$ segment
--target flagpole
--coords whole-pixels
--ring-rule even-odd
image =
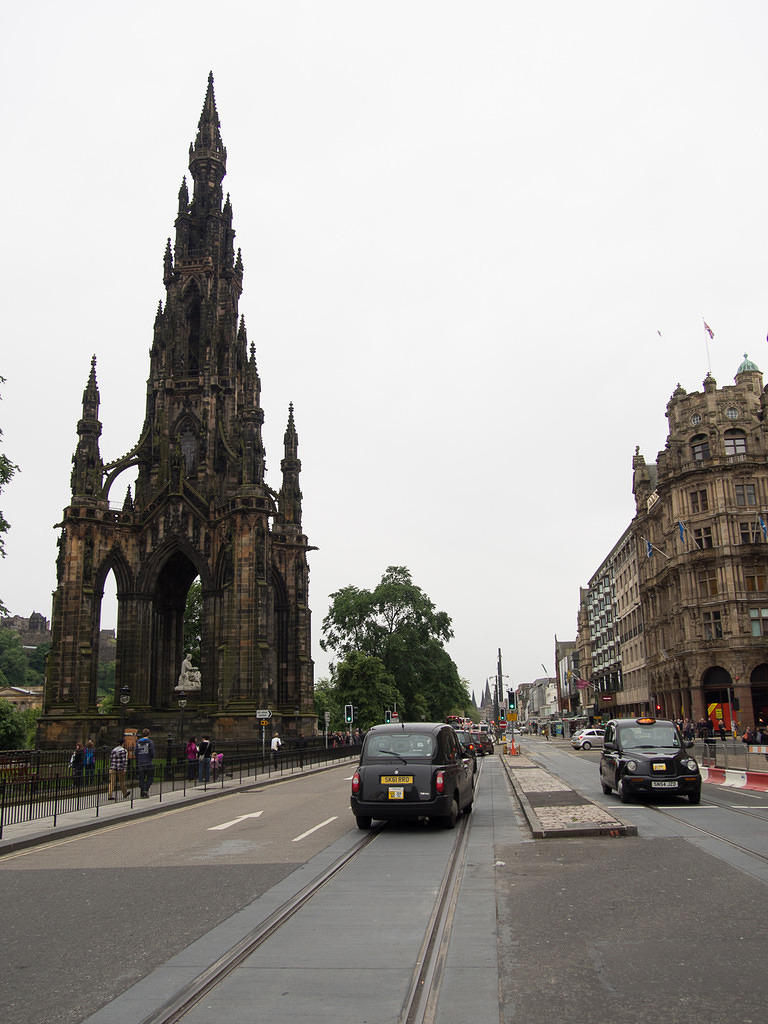
[[[705,343],[709,376],[712,376],[709,341],[714,339],[714,335],[712,330],[709,326],[702,316],[702,318],[705,334]]]

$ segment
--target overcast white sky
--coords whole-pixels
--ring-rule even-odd
[[[306,531],[312,544],[310,597],[317,679],[328,671],[318,640],[330,593],[348,584],[373,588],[388,565],[403,565],[454,625],[453,659],[478,696],[496,667],[497,648],[514,685],[554,670],[553,637],[575,638],[578,593],[632,518],[631,461],[636,444],[651,462],[666,440],[665,405],[677,383],[697,391],[707,371],[702,316],[716,332],[710,360],[719,385],[730,384],[745,351],[766,371],[768,7],[764,2],[417,2],[133,2],[34,2],[5,6],[0,21],[3,144],[0,274],[3,449],[22,469],[0,498],[11,527],[0,572],[0,594],[13,614],[51,613],[58,522],[69,497],[70,462],[92,353],[96,353],[105,462],[124,454],[139,437],[166,237],[172,236],[179,188],[212,69],[245,282],[241,306],[262,377],[269,483],[277,488],[288,402],[295,402]]]

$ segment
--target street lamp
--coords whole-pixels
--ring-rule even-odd
[[[121,686],[119,698],[121,707],[121,733],[120,742],[124,744],[125,732],[125,722],[126,708],[130,701],[131,693],[130,689],[127,685]]]

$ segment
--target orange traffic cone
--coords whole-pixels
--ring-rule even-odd
[[[509,740],[508,751],[509,755],[517,755],[518,753],[515,744],[514,738],[514,734],[512,734]]]

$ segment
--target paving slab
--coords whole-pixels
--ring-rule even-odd
[[[528,756],[501,753],[499,757],[522,808],[534,838],[561,838],[567,836],[608,836],[613,837],[637,835],[637,827],[626,823],[595,802],[586,798],[549,771],[536,764],[535,759]]]

